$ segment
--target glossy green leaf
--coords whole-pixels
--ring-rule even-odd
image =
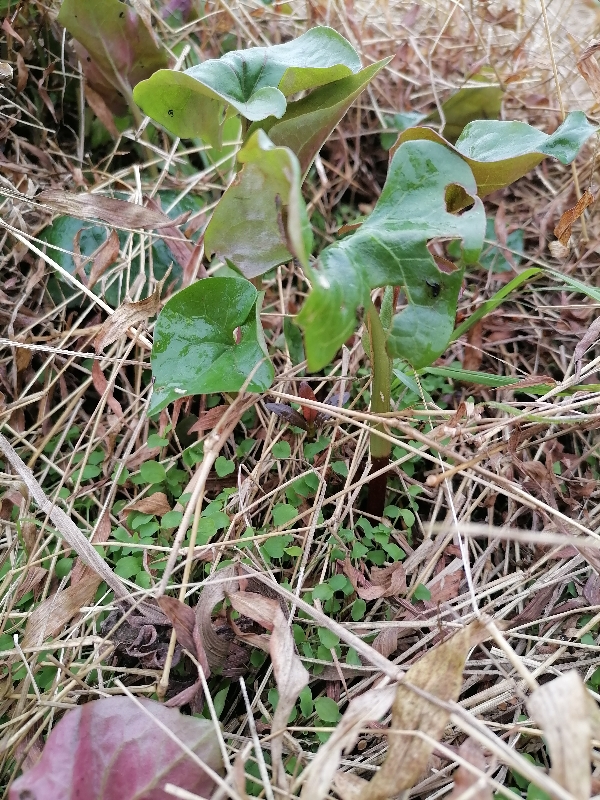
[[[205,248],[209,256],[215,253],[231,262],[246,277],[251,278],[262,274],[277,265],[291,260],[295,255],[306,268],[312,244],[312,235],[301,190],[300,167],[294,153],[288,148],[275,146],[260,128],[248,140],[238,154],[238,161],[244,166],[215,209],[205,232]]]
[[[155,40],[139,15],[129,6],[119,0],[99,0],[95,3],[88,0],[63,0],[57,21],[66,28],[76,41],[76,50],[88,79],[94,87],[116,111],[120,95],[126,99],[132,87],[155,72],[168,66],[168,55],[165,49]]]
[[[563,123],[551,136],[522,122],[514,121],[479,120],[467,125],[454,146],[433,130],[425,127],[412,128],[399,135],[396,148],[405,142],[424,139],[445,145],[463,158],[469,165],[476,179],[478,194],[483,197],[514,182],[535,167],[547,156],[555,157],[564,165],[572,162],[585,142],[599,128],[589,123],[583,111],[569,113]],[[466,206],[464,195],[459,193],[453,199],[451,206],[455,209]]]
[[[169,403],[184,396],[207,393],[239,391],[252,372],[253,376],[247,388],[253,392],[262,392],[269,388],[274,376],[273,368],[268,358],[258,314],[259,293],[248,281],[236,278],[210,278],[199,281],[178,293],[167,302],[156,322],[152,355],[152,367],[155,383],[150,414],[156,413]]]
[[[302,174],[305,175],[323,144],[354,101],[383,67],[392,59],[388,58],[371,65],[356,74],[317,89],[301,100],[289,103],[286,113],[281,119],[271,117],[260,123],[260,127],[268,133],[270,138],[276,145],[289,147],[298,157]],[[259,124],[255,123],[250,130],[251,133]]]
[[[372,288],[388,285],[403,286],[407,302],[406,308],[394,317],[388,341],[388,352],[393,357],[401,357],[417,368],[428,365],[444,351],[452,332],[462,271],[442,272],[427,249],[427,242],[434,237],[463,239],[463,255],[466,262],[477,261],[485,233],[485,217],[482,202],[475,196],[474,208],[459,215],[447,213],[445,204],[446,188],[457,183],[468,193],[475,195],[475,182],[469,167],[458,155],[433,142],[407,142],[397,149],[390,166],[387,180],[375,210],[363,225],[351,235],[325,249],[311,275],[312,291],[298,318],[305,332],[305,342],[309,368],[314,372],[325,366],[355,329],[357,310],[368,302]]]
[[[136,87],[134,99],[146,113],[176,135],[182,137],[200,136],[214,146],[218,145],[220,124],[230,107],[249,120],[263,120],[270,116],[281,118],[287,109],[287,96],[331,83],[361,70],[360,58],[349,42],[330,27],[316,27],[288,43],[267,47],[258,47],[226,53],[219,59],[210,59],[181,73],[162,69]]]

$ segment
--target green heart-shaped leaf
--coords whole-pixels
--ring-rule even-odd
[[[323,250],[311,277],[312,291],[298,318],[298,322],[304,329],[309,369],[316,371],[325,366],[355,329],[357,310],[368,303],[371,288],[388,285],[403,286],[407,307],[394,317],[387,344],[390,356],[404,358],[417,368],[427,365],[443,352],[452,333],[462,271],[441,272],[427,247],[428,241],[435,237],[463,239],[463,259],[468,263],[476,261],[482,248],[485,231],[485,216],[472,172],[464,160],[447,148],[432,142],[406,142],[398,148],[391,162],[386,183],[374,212],[356,232]],[[474,208],[459,215],[448,213],[445,201],[447,187],[457,184],[474,198]]]
[[[217,205],[205,232],[205,245],[208,256],[215,252],[232,262],[246,277],[251,278],[262,274],[274,266],[290,260],[295,255],[306,268],[312,245],[312,235],[301,190],[301,176],[298,161],[291,149],[275,146],[260,128],[248,140],[238,154],[238,161],[244,165]]]
[[[155,384],[149,413],[155,413],[171,402],[184,396],[217,392],[234,392],[240,390],[249,376],[254,373],[247,391],[262,392],[269,388],[275,375],[268,356],[258,314],[259,293],[252,284],[241,278],[209,278],[201,280],[178,293],[166,303],[156,323],[152,356],[152,368]]]
[[[251,127],[250,132],[259,126],[268,133],[272,141],[277,145],[289,147],[298,157],[302,174],[305,175],[321,147],[353,102],[380,70],[389,63],[391,57],[375,63],[353,75],[318,88],[301,100],[289,103],[285,115],[280,119],[272,117]]]
[[[514,121],[480,120],[468,123],[454,146],[430,128],[421,127],[409,129],[400,134],[395,147],[409,141],[424,139],[442,144],[459,154],[470,166],[477,183],[478,194],[483,197],[498,189],[506,187],[524,175],[540,163],[547,156],[556,157],[562,164],[569,164],[575,158],[583,144],[599,128],[588,122],[583,111],[569,113],[563,123],[551,136],[522,122]],[[456,209],[466,204],[464,197],[455,196],[451,208]]]
[[[214,146],[219,146],[215,129],[223,118],[222,108],[231,107],[252,122],[270,117],[282,118],[287,106],[286,96],[337,81],[361,70],[360,58],[349,42],[330,27],[318,27],[285,44],[230,52],[218,59],[208,60],[181,73],[168,70],[160,70],[136,87],[134,98],[143,111],[176,135],[182,137],[200,136]]]

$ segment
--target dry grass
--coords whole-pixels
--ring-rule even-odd
[[[393,465],[389,503],[405,509],[411,489],[418,499],[410,538],[402,520],[391,521],[391,540],[406,551],[407,595],[383,597],[369,604],[365,618],[354,622],[349,615],[350,596],[332,616],[350,632],[365,638],[402,670],[424,654],[445,633],[483,613],[510,624],[499,643],[477,646],[468,660],[460,706],[478,723],[481,738],[492,732],[513,748],[548,763],[540,732],[525,715],[525,685],[575,668],[587,681],[600,664],[600,617],[597,446],[599,387],[593,382],[597,366],[593,347],[576,376],[574,349],[595,316],[596,303],[548,274],[523,288],[450,349],[437,366],[460,362],[464,367],[508,377],[548,376],[557,385],[543,396],[422,379],[434,402],[422,398],[387,422],[390,440],[402,449]],[[150,483],[131,481],[149,459],[180,470],[183,491],[199,467],[181,458],[187,442],[179,424],[206,411],[206,397],[185,401],[153,422],[147,418],[149,350],[139,340],[119,339],[99,358],[92,345],[106,312],[79,291],[68,304],[48,293],[55,255],[36,238],[52,217],[31,198],[47,187],[124,193],[134,203],[160,189],[216,200],[227,178],[218,168],[186,171],[190,146],[158,136],[152,164],[132,154],[133,128],[93,149],[77,108],[61,106],[57,123],[37,84],[55,98],[80,98],[78,69],[55,58],[61,47],[54,4],[30,3],[47,46],[26,54],[27,88],[4,87],[0,125],[0,422],[2,431],[52,502],[94,541],[123,525],[122,507],[144,498]],[[507,2],[292,2],[289,16],[257,1],[212,4],[208,20],[173,31],[157,18],[160,38],[170,46],[217,54],[226,37],[238,47],[281,40],[316,24],[333,24],[361,50],[365,63],[396,52],[394,61],[347,116],[321,154],[306,193],[323,242],[332,241],[338,227],[375,202],[385,177],[387,156],[378,143],[388,113],[434,109],[482,64],[488,64],[506,89],[503,115],[554,130],[566,108],[598,111],[575,69],[576,58],[600,25],[598,7],[590,1],[548,2],[546,27],[538,0]],[[196,551],[190,576],[182,572],[187,550],[182,550],[171,582],[192,606],[223,562],[244,560],[270,580],[272,593],[284,579],[297,597],[342,569],[329,559],[333,547],[347,554],[362,534],[356,525],[368,475],[368,417],[363,398],[369,380],[359,336],[327,373],[311,380],[320,399],[345,388],[352,391],[351,411],[339,410],[325,429],[329,441],[311,465],[304,456],[303,442],[258,403],[225,440],[223,454],[236,458],[236,473],[222,479],[212,470],[205,487],[208,500],[234,486],[225,508],[231,522]],[[151,696],[162,676],[168,635],[144,658],[118,651],[105,615],[118,607],[106,590],[92,595],[57,627],[51,607],[46,622],[52,633],[26,630],[38,605],[68,585],[65,557],[74,557],[58,521],[43,510],[2,455],[0,563],[9,566],[0,582],[0,634],[17,636],[0,669],[0,773],[5,787],[64,712],[80,702],[124,691]],[[581,189],[594,184],[594,154],[589,147],[572,170],[546,162],[511,189],[491,197],[487,205],[501,245],[512,231],[524,231],[525,256],[514,258],[512,272],[472,271],[459,305],[464,318],[508,280],[532,264],[551,268],[596,287],[600,229],[593,206],[576,229],[572,253],[562,264],[552,260],[547,247],[561,212],[575,203],[575,176]],[[269,669],[248,666],[249,650],[239,642],[224,670],[231,683],[221,732],[231,762],[253,740],[236,678],[244,673],[259,734],[268,734],[274,682]],[[290,268],[281,268],[266,283],[265,321],[269,343],[279,343],[273,395],[279,400],[295,394],[303,364],[293,366],[282,340],[283,319],[298,310],[306,287]],[[311,685],[313,695],[334,697],[342,710],[382,674],[368,659],[353,669],[312,656],[303,660],[309,670],[326,667]],[[465,737],[455,717],[437,754],[411,796],[436,798],[451,789],[454,747]],[[148,260],[151,235],[127,232],[107,282],[120,281],[124,292],[138,300],[145,290],[133,277],[132,263],[142,250]],[[343,758],[341,768],[369,777],[385,755],[385,729],[364,730],[357,747]],[[153,597],[171,545],[165,532],[161,543],[132,545],[132,553],[143,551],[148,590],[125,578],[125,587],[139,600]],[[313,714],[290,725],[284,749],[305,767],[317,748]],[[315,489],[299,504],[297,517],[277,528],[273,508],[286,500],[286,487],[304,475],[316,476]],[[283,533],[302,551],[282,566],[265,558],[259,544]],[[512,763],[506,759],[489,763],[488,775],[503,784]],[[305,615],[295,620],[311,641],[316,639],[316,626]],[[290,458],[274,458],[273,447],[284,440],[290,444]],[[105,389],[91,373],[94,359],[108,380]],[[452,477],[433,486],[427,478],[453,468]],[[421,584],[430,587],[431,601],[412,597]],[[255,439],[250,451],[235,457],[241,440]],[[147,445],[150,434],[164,434],[169,444]],[[242,550],[239,537],[250,526],[256,533]],[[212,677],[213,696],[226,685],[224,677]],[[173,682],[180,689],[189,677],[180,667]],[[99,463],[97,474],[84,480],[81,469]],[[130,471],[124,484],[113,479],[119,467]],[[14,60],[18,45],[0,54]],[[348,475],[331,470],[343,461]]]

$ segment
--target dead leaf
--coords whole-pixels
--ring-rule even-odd
[[[376,637],[371,644],[373,648],[387,658],[398,648],[398,640],[399,628],[385,627]]]
[[[591,90],[597,102],[600,102],[600,67],[596,59],[595,55],[600,47],[600,40],[595,40],[587,47],[577,61],[577,68]]]
[[[239,585],[236,576],[235,567],[231,565],[226,567],[215,574],[214,579],[207,582],[201,594],[195,611],[200,636],[206,653],[208,663],[211,669],[220,668],[225,662],[230,649],[230,641],[216,633],[212,621],[212,611],[217,604],[224,600],[226,595],[237,592]]]
[[[571,235],[574,222],[581,217],[585,209],[593,203],[595,199],[589,189],[585,191],[575,206],[565,211],[562,215],[558,224],[554,229],[554,234],[562,245],[565,247],[568,245]]]
[[[103,397],[106,395],[106,403],[114,414],[120,418],[124,417],[122,407],[118,400],[114,397],[114,385],[109,387],[108,381],[102,371],[99,360],[95,359],[92,365],[92,380],[94,387],[100,396]],[[109,319],[113,319],[112,315]]]
[[[27,83],[29,75],[29,72],[22,55],[19,52],[17,55],[17,72],[18,76],[17,81],[17,85],[16,90],[19,95],[24,89]]]
[[[589,800],[591,793],[592,727],[589,711],[589,697],[585,686],[578,672],[570,671],[536,689],[526,703],[530,715],[543,730],[549,751],[551,766],[550,777],[566,790],[577,800]]]
[[[581,371],[582,361],[585,354],[590,347],[597,341],[600,336],[600,317],[597,317],[591,324],[582,338],[575,347],[573,358],[576,368],[576,375],[578,380]]]
[[[407,590],[406,581],[406,573],[401,561],[388,567],[382,568],[372,567],[370,582],[361,572],[352,565],[349,558],[344,561],[343,570],[350,581],[354,589],[360,598],[369,601],[383,597],[405,595]]]
[[[470,648],[489,637],[482,622],[476,621],[471,623],[438,646],[430,650],[408,670],[404,679],[398,686],[392,710],[392,722],[386,759],[379,770],[360,796],[360,800],[385,800],[413,787],[418,781],[426,767],[434,747],[428,741],[402,733],[393,736],[394,731],[421,731],[437,741],[442,737],[450,716],[448,711],[408,688],[407,684],[418,688],[443,701],[457,701],[462,684],[462,673]]]
[[[100,222],[116,228],[142,229],[146,228],[155,229],[172,225],[172,220],[161,211],[153,210],[134,203],[107,197],[99,194],[85,193],[74,193],[52,189],[47,189],[39,194],[35,199],[40,203],[59,213],[85,220]]]
[[[365,727],[366,722],[380,720],[388,711],[394,701],[396,690],[394,684],[384,687],[372,689],[351,700],[345,712],[328,741],[320,747],[315,757],[305,772],[306,779],[302,789],[301,798],[307,800],[321,800],[326,797],[339,765],[343,752],[349,753],[355,744],[361,729]]]
[[[12,80],[13,74],[13,70],[12,66],[8,63],[4,61],[0,61],[0,81]]]
[[[454,787],[447,800],[458,800],[468,791],[470,800],[492,800],[493,794],[490,784],[481,777],[479,777],[461,764],[453,775]],[[460,746],[458,752],[459,756],[482,772],[487,769],[487,763],[481,747],[472,738],[467,738]]]
[[[426,584],[426,588],[430,591],[431,595],[430,602],[435,604],[445,602],[458,596],[460,584],[464,573],[462,559],[455,558],[440,572]]]
[[[120,134],[115,123],[113,113],[108,107],[101,94],[96,91],[86,81],[85,88],[85,97],[88,104],[95,115],[114,139],[120,139]]]
[[[97,523],[90,540],[91,544],[98,545],[102,544],[109,540],[112,531],[109,510],[107,510]],[[88,577],[97,574],[78,557],[75,562],[71,574],[71,586],[73,586],[82,580]]]
[[[154,292],[146,298],[136,302],[125,300],[107,319],[103,324],[95,340],[95,352],[99,353],[122,336],[131,327],[157,314],[160,309],[160,294],[164,283],[169,273],[158,283]]]
[[[361,800],[363,791],[368,785],[368,781],[358,776],[348,772],[337,772],[334,779],[334,787],[337,794],[344,800]]]
[[[28,567],[25,577],[19,585],[16,593],[15,594],[15,603],[17,603],[30,591],[34,590],[46,577],[48,573],[48,570],[38,566]]]
[[[25,46],[25,42],[23,38],[17,33],[10,23],[7,16],[3,21],[1,27],[5,32],[8,36],[15,38],[21,45]]]
[[[165,493],[161,492],[157,492],[149,496],[143,498],[130,504],[124,508],[122,513],[132,511],[137,511],[144,514],[149,514],[158,516],[162,516],[171,510],[169,502]]]
[[[91,271],[87,282],[88,288],[92,288],[110,266],[116,262],[119,256],[120,246],[118,234],[113,229],[107,238],[99,247],[92,256],[93,260]]]
[[[55,637],[71,619],[79,614],[82,606],[87,605],[93,600],[96,591],[101,581],[100,577],[94,573],[86,576],[74,585],[57,592],[35,607],[28,619],[21,645],[24,649],[41,645],[44,640]]]
[[[309,682],[309,675],[297,654],[291,628],[278,600],[268,598],[252,592],[239,592],[227,595],[233,607],[240,613],[254,620],[272,632],[269,644],[269,649],[279,695],[277,706],[272,721],[271,751],[273,768],[273,784],[285,792],[289,792],[288,781],[282,757],[283,732],[285,732],[290,714],[301,691]]]
[[[202,432],[206,430],[212,430],[223,416],[229,407],[228,405],[218,405],[206,412],[201,414],[198,420],[189,428],[188,433]]]

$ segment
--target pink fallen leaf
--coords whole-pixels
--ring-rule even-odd
[[[204,797],[209,797],[215,785],[214,774],[222,774],[222,763],[218,741],[211,721],[186,716],[157,702],[143,698],[136,702],[127,697],[111,697],[87,703],[66,713],[50,734],[40,758],[34,767],[15,781],[9,791],[9,800],[142,800],[168,800],[164,787],[167,782]],[[183,749],[179,742],[183,743],[211,772],[206,770]]]

